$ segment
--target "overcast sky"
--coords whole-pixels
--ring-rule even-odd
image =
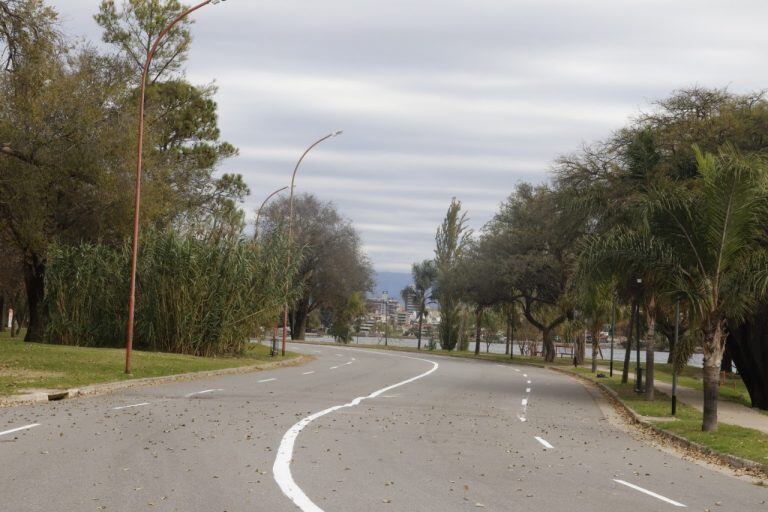
[[[288,184],[290,171],[304,147],[329,131],[344,128],[344,135],[320,145],[305,161],[297,181],[297,192],[311,192],[334,203],[357,227],[377,271],[408,271],[412,262],[432,257],[435,231],[452,197],[462,200],[474,228],[481,228],[519,181],[544,182],[555,157],[606,136],[674,89],[693,85],[727,87],[737,93],[768,87],[768,31],[768,1],[638,0],[399,0],[377,1],[353,0],[230,0],[194,13],[193,46],[186,73],[193,83],[216,82],[222,137],[240,148],[240,156],[226,164],[221,171],[242,173],[253,192],[245,205],[251,217],[268,192]],[[98,40],[101,34],[92,18],[98,0],[54,0],[68,33]]]

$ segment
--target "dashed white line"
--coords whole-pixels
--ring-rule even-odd
[[[315,371],[310,371],[306,372],[303,372],[302,375],[309,375],[315,373]]]
[[[112,410],[119,410],[149,405],[151,404],[148,402],[142,402],[144,403],[140,403],[123,406],[113,407]]]
[[[519,369],[515,368],[514,371],[519,373],[521,371]]]
[[[686,505],[670,499],[651,491],[630,483],[623,480],[613,479],[613,481],[631,488],[645,494],[653,497],[677,507],[686,507]]]
[[[273,381],[278,380],[275,378],[270,378],[266,379],[263,379],[258,381],[258,383],[264,383]]]
[[[531,384],[531,380],[527,380],[526,382],[527,384]]]
[[[521,400],[523,406],[527,406],[528,402],[528,399],[527,398],[523,398],[522,401]]]
[[[351,361],[344,363],[344,365],[351,365],[352,363],[352,361]]]
[[[547,449],[553,449],[554,447],[547,441],[541,437],[537,436],[535,436],[535,439]]]
[[[523,377],[526,378],[529,376],[527,374],[523,374]]]
[[[529,387],[527,387],[525,392],[528,393],[532,392],[531,391],[531,388]]]
[[[38,423],[34,423],[32,424],[31,424],[0,432],[0,436],[9,434],[29,429],[36,427],[41,425]]]
[[[216,389],[208,389],[200,391],[189,393],[184,396],[188,398],[197,395],[206,394],[218,391],[223,391],[225,390],[218,388],[214,388]]]
[[[375,398],[391,390],[418,380],[436,371],[439,366],[436,362],[425,359],[403,356],[395,356],[427,362],[433,365],[431,369],[414,377],[380,389],[366,396],[356,398],[350,402],[320,411],[304,418],[295,424],[286,432],[281,441],[273,467],[273,477],[282,491],[302,512],[323,512],[304,492],[294,480],[291,473],[290,464],[293,457],[293,450],[295,442],[300,432],[313,421],[337,410],[356,406],[366,399]]]
[[[329,370],[334,370],[338,368],[338,366],[332,366],[334,367],[330,367]]]

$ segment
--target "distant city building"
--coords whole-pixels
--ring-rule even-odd
[[[417,296],[415,290],[411,290],[411,292],[406,294],[404,298],[405,298],[405,311],[410,312],[408,313],[416,312],[418,309]]]

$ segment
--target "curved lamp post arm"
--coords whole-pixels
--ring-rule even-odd
[[[183,19],[195,11],[209,4],[216,4],[223,0],[207,0],[187,9],[172,20],[156,37],[147,55],[142,72],[140,87],[138,126],[137,160],[135,174],[135,191],[131,264],[130,286],[126,335],[126,350],[125,373],[130,374],[132,370],[131,360],[134,326],[136,277],[138,250],[140,203],[141,203],[141,182],[145,108],[145,97],[148,73],[150,64],[162,41],[169,32]]]
[[[327,139],[343,134],[343,130],[337,130],[322,137],[310,145],[302,154],[296,164],[292,174],[289,199],[289,221],[288,248],[286,273],[291,264],[292,223],[293,217],[293,194],[295,186],[295,180],[297,172],[302,162],[308,153],[315,147]],[[287,322],[288,318],[288,306],[287,299],[284,306],[283,317],[282,348],[281,352],[283,356],[285,355],[286,343]],[[285,289],[286,299],[288,292],[288,281],[286,278]]]
[[[255,231],[254,238],[257,238],[258,232],[259,223],[262,211],[265,206],[270,199],[274,196],[287,189],[288,189],[288,186],[285,186],[276,190],[271,193],[266,197],[257,211],[257,214],[255,224]]]

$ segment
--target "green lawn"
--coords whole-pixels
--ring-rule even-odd
[[[284,359],[280,357],[270,358],[268,348],[261,345],[252,345],[243,357],[206,358],[174,354],[133,351],[133,376],[123,374],[125,353],[122,349],[86,348],[22,342],[19,338],[10,340],[7,332],[1,332],[0,337],[0,396],[16,394],[27,388],[49,388],[60,389],[96,383],[169,375],[252,365],[267,361]],[[287,354],[285,359],[295,358],[297,354]]]
[[[658,427],[722,453],[726,453],[768,465],[768,435],[756,430],[723,423],[719,424],[718,431],[710,433],[701,431],[702,413],[688,405],[678,402],[676,417],[671,417],[671,398],[664,393],[656,392],[654,401],[646,401],[643,396],[635,393],[632,378],[628,384],[620,384],[621,377],[620,373],[612,378],[596,378],[587,368],[571,369],[584,376],[607,385],[616,392],[624,403],[639,415],[658,418],[652,422]]]

